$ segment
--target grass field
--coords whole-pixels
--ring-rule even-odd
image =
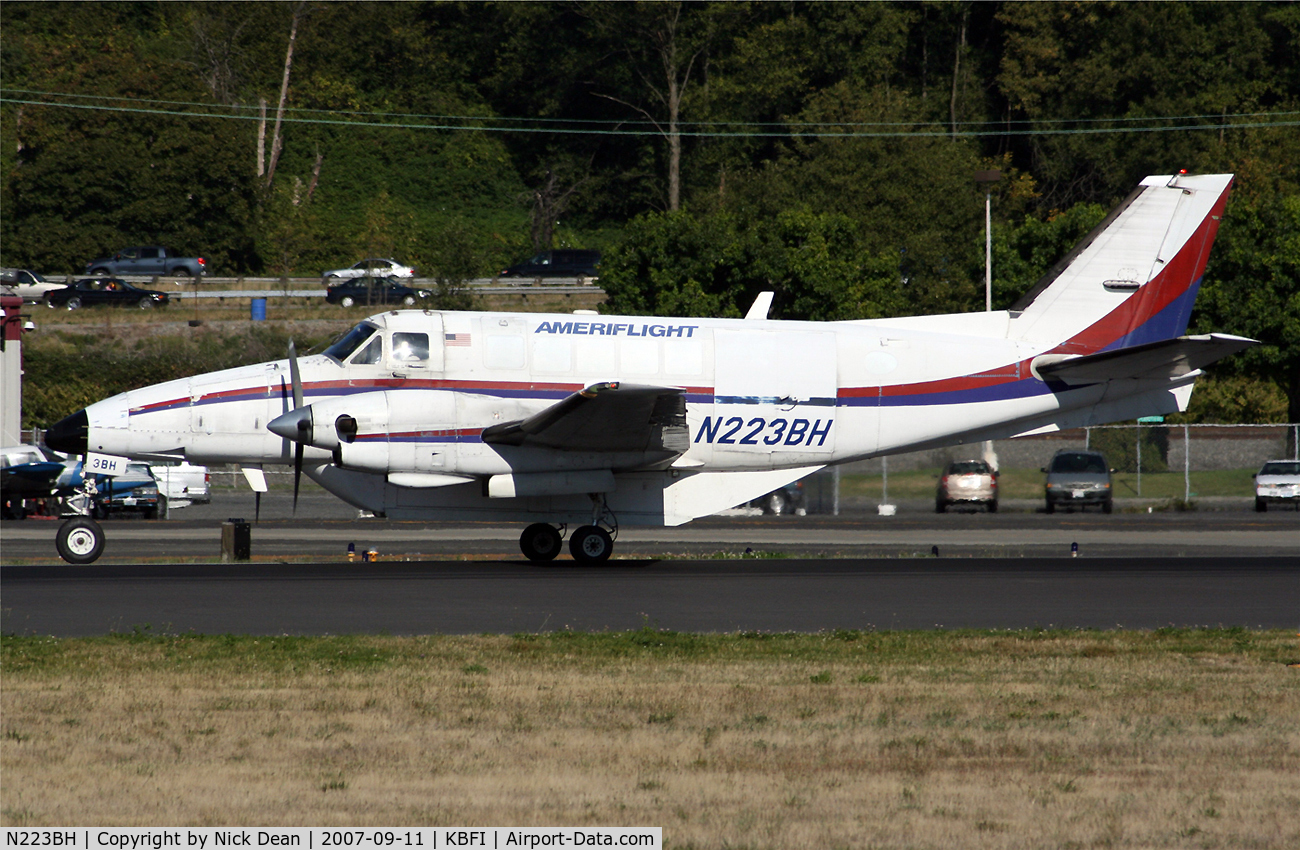
[[[628,633],[450,637],[167,637],[141,633],[96,639],[3,638],[0,821],[5,825],[659,825],[669,848],[874,848],[1288,848],[1300,844],[1300,668],[1300,640],[1290,632],[1203,630],[1136,632],[971,632],[689,635],[645,629]]]

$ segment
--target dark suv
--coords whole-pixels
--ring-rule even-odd
[[[1053,513],[1057,507],[1085,506],[1089,505],[1100,506],[1105,514],[1113,511],[1113,499],[1111,474],[1114,470],[1109,468],[1104,457],[1100,452],[1085,450],[1057,450],[1049,465],[1040,470],[1047,474],[1045,485],[1046,513]]]
[[[558,249],[540,253],[525,261],[511,266],[500,273],[500,277],[516,277],[533,278],[556,277],[595,278],[598,274],[598,267],[601,257],[600,252],[594,250]]]

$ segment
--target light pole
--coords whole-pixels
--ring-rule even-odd
[[[985,272],[985,287],[986,293],[985,312],[992,312],[991,283],[992,276],[991,271],[992,266],[991,253],[991,198],[992,188],[1001,178],[1000,170],[983,170],[975,172],[975,182],[983,187],[986,193],[985,216],[986,241]],[[998,460],[992,441],[988,440],[984,442],[983,457],[992,469],[996,471],[998,467]]]
[[[985,223],[986,227],[986,260],[985,264],[986,312],[992,311],[991,291],[991,194],[993,186],[1002,178],[999,170],[985,170],[975,172],[975,182],[983,186],[986,193]]]

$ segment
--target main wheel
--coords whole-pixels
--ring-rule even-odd
[[[56,548],[61,558],[70,563],[79,564],[89,564],[97,560],[102,553],[105,540],[104,533],[100,525],[93,520],[83,517],[75,517],[64,522],[57,532],[56,541]]]
[[[534,523],[526,528],[520,538],[520,546],[523,553],[530,561],[541,562],[553,560],[560,552],[562,548],[562,539],[557,528],[545,523]]]
[[[572,557],[577,561],[583,563],[599,563],[608,560],[612,553],[613,543],[612,539],[607,532],[596,526],[583,526],[574,531],[570,539],[569,547]]]

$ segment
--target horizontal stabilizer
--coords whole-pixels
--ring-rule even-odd
[[[1119,379],[1163,379],[1178,378],[1237,352],[1258,344],[1255,340],[1229,335],[1212,334],[1181,337],[1082,356],[1041,355],[1031,363],[1031,370],[1046,382],[1060,382],[1070,385],[1094,384]]]
[[[483,442],[491,444],[590,452],[662,452],[669,456],[682,454],[690,447],[685,412],[684,389],[609,382],[592,385],[525,419],[490,426],[482,432]]]

